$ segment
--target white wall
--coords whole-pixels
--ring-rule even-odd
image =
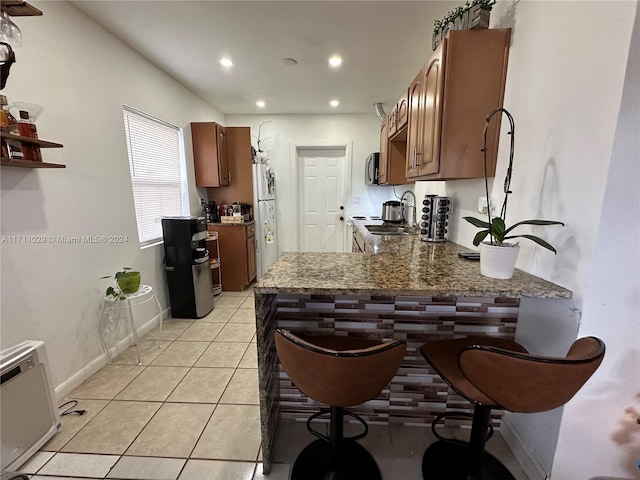
[[[67,164],[65,170],[2,168],[1,225],[3,236],[38,235],[48,239],[44,244],[12,243],[8,241],[1,244],[1,346],[5,348],[26,339],[45,340],[52,369],[53,383],[63,395],[105,363],[97,334],[97,313],[106,283],[97,279],[126,265],[140,269],[144,283],[154,286],[163,306],[167,307],[161,245],[141,250],[138,241],[122,118],[122,105],[127,104],[181,127],[192,121],[224,121],[224,116],[138,55],[71,5],[63,2],[35,2],[45,15],[14,19],[23,32],[23,47],[15,50],[17,59],[3,92],[11,102],[21,100],[44,105],[45,109],[37,123],[40,138],[63,143],[65,148],[43,150],[44,161]],[[128,242],[121,244],[63,244],[48,240],[49,236],[115,235],[128,236]],[[152,318],[154,314],[151,302],[136,311],[139,326]],[[192,161],[187,174],[194,193]]]
[[[513,27],[504,105],[515,118],[516,131],[514,169],[507,223],[535,217],[565,221],[566,227],[537,227],[530,232],[544,237],[559,250],[557,256],[525,240],[522,244],[517,267],[571,289],[575,295],[571,301],[523,300],[516,337],[533,352],[562,356],[575,337],[596,333],[607,343],[608,353],[598,375],[565,408],[561,427],[562,409],[535,415],[505,415],[522,444],[513,448],[521,448],[531,457],[522,461],[533,463],[532,478],[541,478],[550,473],[559,480],[585,479],[595,475],[630,476],[629,460],[638,458],[629,445],[612,439],[637,393],[638,366],[637,282],[638,278],[637,237],[633,249],[623,242],[616,248],[620,235],[629,235],[638,225],[629,201],[638,195],[637,152],[631,157],[631,144],[620,145],[618,157],[611,158],[617,124],[619,136],[632,129],[628,114],[623,116],[620,107],[632,29],[637,2],[567,2],[499,1],[490,15],[492,27]],[[461,220],[462,215],[476,215],[477,198],[485,193],[483,180],[466,180],[434,184],[422,182],[416,186],[416,192],[447,194],[454,197],[456,211],[451,220],[450,239],[473,249],[471,241],[477,229]],[[508,161],[508,140],[504,118],[495,185],[489,186],[498,207],[502,202],[502,184]],[[610,271],[618,259],[616,250],[627,254],[626,269]],[[624,195],[618,202],[605,197],[605,186]],[[635,171],[623,161],[635,162]],[[562,440],[556,449],[558,434]]]
[[[640,459],[640,428],[635,421],[640,415],[640,372],[640,324],[637,319],[640,308],[640,193],[639,189],[640,169],[640,18],[638,14],[640,6],[636,5],[636,13],[622,98],[596,240],[595,249],[588,278],[579,336],[594,335],[605,339],[607,343],[606,360],[590,381],[564,412],[553,470],[553,477],[559,479],[568,478],[572,475],[592,479],[597,476],[614,475],[640,479],[640,470],[636,464]],[[576,452],[590,452],[575,462]]]
[[[264,150],[269,154],[270,162],[276,173],[278,194],[277,207],[279,237],[278,246],[279,253],[297,250],[296,237],[298,222],[295,212],[296,202],[294,185],[297,180],[291,176],[291,162],[290,153],[291,143],[298,145],[308,145],[317,142],[324,145],[334,142],[338,144],[353,142],[353,151],[351,197],[359,197],[360,203],[355,205],[352,201],[345,206],[347,215],[380,215],[383,201],[394,199],[393,187],[379,186],[365,186],[364,160],[370,153],[379,151],[379,137],[380,121],[372,109],[371,114],[335,115],[227,115],[226,120],[228,126],[251,126],[252,145],[257,146],[258,129],[261,123],[271,121],[261,128],[261,139],[269,138],[262,145]],[[395,188],[398,195],[411,186],[404,185]]]

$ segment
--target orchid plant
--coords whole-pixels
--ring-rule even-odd
[[[483,134],[484,136],[484,143],[483,148],[485,168],[485,189],[488,200],[489,194],[487,175],[487,161],[486,156],[487,146],[487,131],[490,121],[494,114],[501,112],[507,116],[510,124],[510,130],[508,133],[511,137],[509,165],[507,171],[504,183],[504,193],[505,195],[500,216],[491,218],[491,206],[488,204],[487,213],[487,221],[472,217],[462,217],[468,222],[477,227],[483,229],[474,236],[473,244],[477,247],[488,236],[490,236],[490,244],[500,246],[512,246],[504,241],[516,238],[525,238],[531,240],[536,243],[553,252],[557,253],[556,249],[546,241],[539,237],[534,235],[526,234],[515,235],[511,233],[518,227],[522,225],[535,225],[539,226],[558,225],[564,226],[564,223],[558,221],[542,220],[535,219],[522,221],[508,227],[505,223],[508,195],[512,193],[510,190],[514,149],[515,124],[513,118],[507,110],[502,108],[492,111],[486,118],[486,122]]]

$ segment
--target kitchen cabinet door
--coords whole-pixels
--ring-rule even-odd
[[[408,91],[397,101],[387,117],[388,125],[388,129],[387,133],[389,138],[393,137],[407,125],[408,107]]]
[[[408,117],[408,89],[401,99],[397,102],[394,110],[395,112],[395,125],[396,131],[400,131],[407,125]]]
[[[255,280],[257,272],[256,269],[256,239],[254,235],[247,238],[246,242],[247,260],[247,279],[250,284],[254,280]]]
[[[388,130],[390,113],[385,120],[381,123],[380,140],[379,165],[378,166],[378,184],[386,184],[387,182],[388,148]]]
[[[217,224],[208,226],[209,232],[218,232],[220,255],[220,267],[223,291],[241,291],[247,288],[256,277],[255,225],[221,225]]]
[[[424,69],[421,69],[409,87],[408,98],[408,120],[407,141],[406,164],[406,176],[408,180],[419,175],[419,158],[422,154],[423,142],[423,125],[424,85]]]
[[[378,179],[378,183],[382,185],[401,185],[407,183],[405,172],[406,146],[407,133],[406,128],[403,129],[392,138],[388,138],[387,132],[390,123],[386,121],[381,125],[380,142],[380,149]]]
[[[227,160],[226,143],[224,127],[213,122],[195,122],[191,124],[192,143],[194,162],[195,180],[197,186],[204,187],[216,187],[229,185],[231,180]]]
[[[441,128],[443,85],[444,55],[447,39],[440,43],[423,69],[424,74],[423,78],[424,86],[422,110],[420,114],[422,118],[422,146],[416,156],[416,169],[415,174],[420,176],[428,174],[437,173],[439,169],[440,134]]]

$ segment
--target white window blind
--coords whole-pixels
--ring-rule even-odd
[[[142,247],[162,240],[161,217],[166,216],[182,216],[182,176],[180,144],[180,129],[174,126],[124,105],[123,110],[125,130],[139,239]]]

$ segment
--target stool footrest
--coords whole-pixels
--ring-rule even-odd
[[[321,409],[321,410],[312,415],[308,418],[306,423],[308,431],[317,437],[330,443],[330,438],[328,435],[324,435],[317,431],[312,428],[311,422],[317,418],[323,415],[331,415],[331,409]],[[347,440],[355,441],[365,437],[368,433],[368,426],[365,420],[358,415],[354,413],[343,410],[343,414],[351,417],[360,422],[364,429],[362,433],[355,435],[351,437],[342,437]]]
[[[462,446],[469,446],[468,442],[461,440],[446,438],[436,431],[436,427],[439,422],[448,418],[467,420],[466,419],[473,420],[473,414],[467,412],[457,411],[453,411],[437,415],[432,422],[431,427],[432,432],[437,439],[443,442],[449,443]],[[493,436],[494,430],[492,426],[488,424],[488,430],[486,440],[490,439]]]

